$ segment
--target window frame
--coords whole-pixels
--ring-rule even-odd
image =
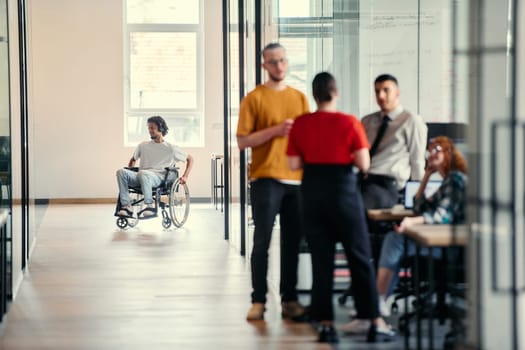
[[[199,130],[199,139],[195,142],[183,142],[180,140],[176,140],[177,145],[184,147],[204,147],[204,131],[205,127],[204,106],[204,29],[203,0],[199,0],[199,24],[193,24],[142,23],[127,23],[127,1],[123,1],[124,53],[124,145],[128,147],[136,146],[138,142],[129,141],[129,134],[128,127],[130,118],[136,118],[143,119],[144,128],[147,130],[145,125],[147,118],[153,115],[161,115],[167,120],[175,118],[183,120],[190,120],[197,117],[200,125]],[[132,108],[131,103],[131,93],[130,40],[132,33],[195,33],[196,41],[196,54],[197,60],[196,65],[197,69],[196,74],[196,108]]]

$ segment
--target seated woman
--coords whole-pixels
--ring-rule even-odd
[[[404,244],[403,233],[407,227],[418,224],[459,224],[464,222],[465,216],[467,169],[466,161],[448,137],[440,136],[431,140],[427,152],[427,167],[419,188],[414,198],[414,212],[420,216],[404,218],[400,224],[395,226],[395,232],[388,233],[384,240],[379,260],[379,266],[377,276],[377,286],[381,311],[386,310],[385,301],[390,291],[394,289],[396,283],[401,261],[404,255]],[[437,172],[442,176],[443,180],[441,185],[431,197],[425,198],[424,193],[430,177]],[[356,319],[345,326],[345,330],[350,333],[362,332],[367,325],[367,320]],[[411,241],[407,241],[407,256],[415,256],[415,244]],[[440,249],[435,249],[431,252],[434,257],[440,257]],[[420,254],[425,256],[430,253],[428,249],[421,249]]]

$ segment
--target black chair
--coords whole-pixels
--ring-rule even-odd
[[[416,256],[408,257],[402,263],[402,267],[409,271],[400,282],[394,291],[395,299],[393,306],[393,312],[401,300],[417,294],[415,289],[419,289],[419,297],[412,302],[413,310],[400,316],[398,320],[398,328],[407,338],[410,334],[410,323],[416,321],[418,315],[421,321],[425,319],[437,320],[441,326],[450,319],[450,328],[444,339],[444,349],[453,349],[465,333],[464,321],[466,313],[465,306],[466,285],[465,281],[464,250],[463,246],[444,249],[442,258],[438,259],[421,256],[417,261],[419,269],[419,277],[417,282],[415,278],[414,269],[416,262]],[[431,262],[432,270],[428,269]]]

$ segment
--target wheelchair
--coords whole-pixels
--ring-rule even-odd
[[[175,167],[165,168],[166,171],[164,179],[160,186],[153,188],[153,202],[157,213],[161,208],[162,220],[162,226],[166,229],[170,228],[172,224],[177,228],[182,227],[187,220],[189,215],[190,201],[190,196],[187,184],[180,183],[178,168]],[[126,217],[117,215],[121,208],[120,201],[120,197],[118,198],[114,215],[117,216],[116,225],[121,229],[132,228],[136,226],[140,220],[150,219],[152,217],[142,218],[139,217],[144,200],[140,186],[138,187],[130,187],[129,189],[131,204],[133,211],[133,217]],[[138,172],[138,167],[126,167],[126,169]],[[167,196],[167,201],[164,200]]]

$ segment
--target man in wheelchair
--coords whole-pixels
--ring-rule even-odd
[[[164,119],[159,116],[153,116],[147,119],[148,131],[152,140],[140,143],[136,149],[126,168],[119,169],[116,174],[119,188],[119,209],[115,215],[128,218],[133,218],[133,212],[129,192],[130,188],[140,188],[144,198],[144,207],[138,214],[138,218],[143,219],[149,218],[157,216],[157,209],[153,202],[153,189],[161,185],[165,178],[166,172],[166,168],[174,167],[177,162],[185,161],[186,165],[184,173],[179,179],[181,184],[186,183],[193,164],[193,157],[176,146],[164,141],[164,137],[168,131],[168,127]],[[136,163],[140,158],[140,167],[134,169]]]

